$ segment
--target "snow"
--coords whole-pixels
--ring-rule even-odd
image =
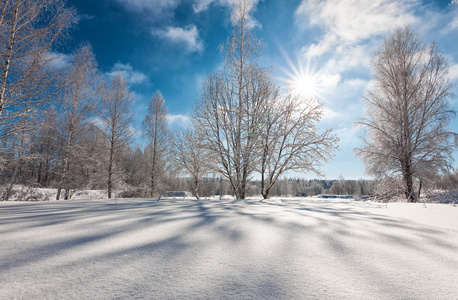
[[[158,202],[152,199],[77,200],[42,202],[0,202],[0,299],[124,299],[128,298],[187,299],[227,299],[458,299],[458,208],[450,204],[422,204],[390,203],[386,204],[336,199],[302,198],[277,199],[261,201],[257,199],[239,200],[228,199],[218,200],[169,199]]]
[[[29,187],[21,185],[14,185],[13,189],[15,193],[10,197],[10,201],[24,201],[24,197],[28,201],[55,201],[57,193],[57,188],[37,188]],[[100,199],[107,198],[107,190],[77,190],[71,192],[71,199]],[[61,196],[62,200],[66,190],[63,190],[62,189]],[[116,194],[115,190],[112,194]]]

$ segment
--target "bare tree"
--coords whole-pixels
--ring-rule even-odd
[[[330,189],[330,193],[336,195],[344,195],[345,193],[345,189],[343,184],[343,180],[338,180],[333,183]]]
[[[191,186],[191,191],[194,197],[199,199],[201,194],[201,178],[210,171],[212,164],[210,154],[202,145],[202,141],[193,129],[188,129],[185,131],[178,131],[175,135],[173,142],[173,148],[172,153],[177,165],[181,169],[181,173],[190,175],[192,179]]]
[[[83,46],[74,52],[72,59],[72,65],[68,71],[68,78],[69,84],[64,93],[62,102],[63,116],[63,139],[64,147],[63,152],[61,177],[56,198],[59,201],[62,188],[66,189],[65,199],[68,199],[69,192],[68,183],[68,178],[70,170],[70,160],[79,137],[84,131],[89,129],[91,125],[89,121],[98,105],[99,95],[99,78],[96,61],[90,46]]]
[[[161,93],[158,90],[150,100],[147,113],[142,123],[143,135],[147,142],[147,145],[145,151],[149,159],[150,169],[151,174],[150,179],[150,189],[151,195],[157,192],[159,181],[162,180],[165,174],[165,156],[166,156],[169,144],[169,133],[167,127],[167,110],[164,99]]]
[[[133,117],[130,111],[133,101],[133,96],[129,91],[125,81],[119,73],[112,81],[101,103],[101,108],[102,112],[101,116],[103,123],[101,130],[105,137],[108,143],[108,150],[109,154],[107,187],[108,191],[108,198],[111,198],[112,190],[113,166],[121,148],[124,144],[128,143],[134,132],[131,127]]]
[[[44,187],[49,187],[50,181],[52,179],[55,169],[55,162],[58,156],[57,138],[58,132],[58,117],[57,112],[54,108],[50,108],[42,117],[38,132],[35,138],[35,151],[34,151],[36,163],[37,173],[36,171],[38,185]]]
[[[21,171],[24,165],[24,161],[31,156],[26,154],[26,151],[30,150],[31,145],[29,144],[31,140],[30,133],[30,123],[34,123],[30,119],[30,115],[29,111],[31,110],[30,97],[25,106],[24,114],[18,120],[9,120],[10,122],[14,122],[14,128],[15,126],[14,134],[18,139],[18,146],[16,150],[16,158],[12,160],[13,166],[13,171],[11,176],[10,181],[3,196],[3,201],[8,201],[12,193],[13,186],[16,182],[16,178]]]
[[[106,150],[106,138],[90,120],[85,125],[85,130],[79,131],[77,141],[74,145],[69,160],[69,172],[67,177],[66,192],[68,191],[72,193],[78,189],[102,189],[106,188],[107,180],[107,169],[109,158],[109,156]]]
[[[222,49],[225,59],[225,66],[223,71],[210,74],[204,83],[200,102],[195,106],[194,115],[196,122],[196,129],[205,141],[205,145],[217,162],[217,170],[229,180],[237,199],[245,199],[249,180],[256,168],[258,162],[257,145],[260,132],[259,124],[261,119],[265,102],[271,92],[267,86],[268,70],[259,66],[256,61],[261,52],[262,44],[260,40],[255,37],[253,31],[249,25],[249,12],[250,6],[247,1],[240,1],[235,8],[234,19],[237,23],[231,35]]]
[[[455,133],[449,131],[448,126],[455,112],[449,108],[447,99],[452,95],[452,86],[447,78],[448,66],[444,58],[437,50],[435,44],[426,45],[409,27],[396,29],[391,36],[383,41],[381,46],[375,53],[373,59],[373,70],[374,88],[368,92],[364,99],[366,103],[366,118],[357,123],[367,130],[367,134],[363,139],[363,145],[355,150],[357,156],[361,158],[365,164],[367,172],[381,177],[388,176],[393,178],[400,174],[404,183],[404,194],[409,202],[416,202],[419,196],[414,189],[414,180],[427,180],[426,174],[430,174],[451,169],[453,160],[452,154],[457,144],[457,137]]]
[[[259,169],[261,176],[261,193],[264,199],[268,199],[271,188],[275,185],[279,178],[289,171],[311,171],[318,175],[321,174],[319,167],[322,163],[328,162],[333,156],[338,147],[337,146],[338,139],[333,133],[330,128],[320,134],[317,126],[321,118],[323,111],[321,103],[317,100],[293,94],[288,92],[284,97],[273,98],[268,104],[264,114],[264,119],[261,124],[262,130],[261,139],[261,159]]]
[[[34,107],[46,102],[55,97],[62,87],[58,79],[60,75],[53,71],[51,65],[53,58],[49,53],[51,47],[56,41],[70,26],[76,22],[75,13],[73,9],[66,8],[63,0],[5,0],[0,2],[0,63],[1,67],[0,82],[0,124],[3,128],[0,138],[19,129],[15,126],[7,126],[7,120],[21,117],[30,113]]]

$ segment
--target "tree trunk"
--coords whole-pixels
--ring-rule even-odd
[[[199,186],[200,184],[198,176],[195,176],[194,179],[193,188],[192,186],[193,191],[193,193],[192,191],[194,198],[195,196],[198,201],[200,199],[199,192]]]
[[[273,184],[270,184],[268,188],[264,189],[266,190],[262,192],[262,195],[264,199],[269,199],[270,197],[270,193],[271,189],[273,186]]]
[[[405,193],[407,201],[413,203],[413,202],[417,202],[417,197],[413,187],[413,177],[409,169],[407,172],[406,170],[404,174],[404,178],[406,185],[406,189]]]
[[[419,182],[419,186],[417,195],[418,199],[419,201],[420,199],[421,192],[422,186],[422,181],[420,178]]]
[[[4,195],[3,194],[3,199],[4,201],[8,201],[12,194],[13,187],[18,171],[18,165],[20,162],[20,158],[19,158],[14,168],[13,174],[8,185]]]
[[[114,143],[112,142],[111,141],[110,150],[109,164],[108,171],[108,183],[107,181],[108,189],[108,198],[111,198],[112,192],[112,171],[113,161]]]
[[[11,30],[9,34],[8,48],[5,56],[5,60],[3,68],[3,72],[1,80],[0,89],[0,117],[5,106],[6,85],[7,85],[8,74],[10,67],[11,60],[13,55],[13,47],[15,40],[15,36],[18,22],[18,18],[19,4],[16,4],[13,20],[11,24]],[[8,4],[3,4],[6,5]]]
[[[42,178],[41,180],[42,166],[42,160],[41,157],[38,164],[37,177],[37,182],[39,186],[42,186],[41,182]]]
[[[158,153],[157,148],[157,128],[155,128],[154,143],[153,147],[152,164],[151,183],[151,196],[153,196],[156,189],[156,176],[158,175],[157,172],[157,157]]]
[[[241,190],[239,191],[239,195],[241,195],[237,198],[240,199],[242,200],[246,198],[246,187],[244,183],[242,183]]]
[[[25,131],[26,121],[25,121],[23,126],[24,126],[22,131],[21,132],[20,141],[20,145],[18,151],[18,156],[16,164],[15,163],[13,174],[11,178],[10,177],[10,182],[4,195],[4,201],[8,201],[12,193],[13,186],[16,180],[17,174],[20,173],[22,161],[22,153],[24,146]],[[27,116],[23,117],[27,119]]]
[[[44,187],[49,187],[49,159],[50,161],[49,149],[50,145],[48,143],[46,151],[45,167],[44,182]]]
[[[65,188],[67,191],[67,177],[69,170],[69,159],[71,148],[72,138],[73,134],[73,130],[71,127],[69,130],[69,134],[65,151],[65,154],[62,168],[62,172],[63,172],[59,186],[57,191],[56,200],[60,200],[60,196],[62,188]],[[66,197],[68,197],[68,192],[66,192]]]
[[[155,177],[154,171],[153,172],[151,178],[151,193],[150,191],[151,196],[153,196],[155,189],[156,182]],[[154,167],[153,169],[154,170]]]

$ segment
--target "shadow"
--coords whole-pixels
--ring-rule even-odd
[[[382,205],[351,201],[307,198],[302,200],[189,200],[121,199],[64,201],[21,203],[0,203],[0,280],[6,283],[0,290],[0,294],[20,298],[41,298],[46,296],[51,285],[56,297],[109,298],[187,298],[260,298],[267,299],[290,298],[333,298],[341,293],[351,298],[365,297],[374,298],[423,298],[439,290],[445,296],[452,295],[456,286],[443,279],[452,276],[458,267],[456,255],[458,233],[413,223],[407,220],[376,214]],[[417,279],[414,272],[432,272],[436,277],[430,280],[434,288],[418,287],[412,293],[410,284]],[[70,278],[76,279],[86,287],[80,290]],[[29,283],[35,285],[34,295],[27,287]]]

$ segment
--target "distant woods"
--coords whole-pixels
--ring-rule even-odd
[[[234,4],[233,31],[221,48],[224,62],[222,69],[211,72],[203,81],[200,99],[195,103],[188,128],[173,131],[168,125],[166,100],[158,90],[151,96],[140,130],[134,127],[132,109],[135,104],[134,95],[125,79],[119,74],[108,80],[102,76],[90,44],[81,45],[71,53],[65,63],[60,60],[59,45],[65,42],[69,31],[76,23],[76,12],[60,0],[9,0],[0,3],[1,72],[0,77],[0,140],[1,200],[30,199],[27,190],[36,187],[57,189],[56,199],[70,199],[75,191],[87,189],[106,190],[108,197],[159,197],[170,191],[189,191],[196,198],[229,194],[241,199],[251,196],[312,196],[322,194],[351,195],[375,195],[382,198],[404,194],[410,201],[416,201],[422,188],[457,188],[456,174],[443,173],[451,169],[451,150],[454,146],[454,134],[446,130],[453,112],[447,108],[445,100],[450,96],[450,86],[445,77],[447,65],[434,46],[426,46],[409,32],[397,31],[393,37],[385,41],[374,57],[374,74],[377,85],[365,98],[368,109],[368,116],[358,123],[367,129],[368,136],[356,151],[368,167],[368,172],[377,176],[378,181],[354,180],[310,180],[291,178],[292,174],[304,173],[318,177],[322,176],[321,167],[330,161],[338,150],[338,137],[332,129],[319,126],[324,109],[318,100],[300,95],[278,86],[271,68],[260,64],[264,43],[257,37],[250,21],[250,6],[243,0]],[[386,75],[389,68],[397,70],[401,60],[410,62],[418,59],[417,69]],[[392,55],[412,51],[404,57]],[[408,93],[410,98],[396,97]],[[400,148],[405,144],[414,148]],[[18,187],[24,191],[19,196]]]

